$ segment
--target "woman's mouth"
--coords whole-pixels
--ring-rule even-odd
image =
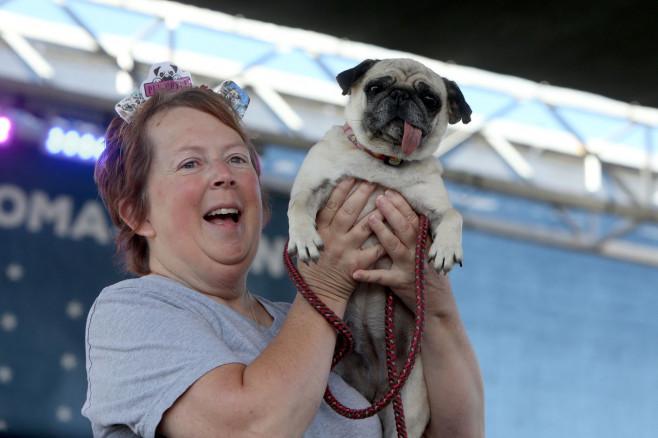
[[[240,217],[240,213],[238,209],[234,208],[221,208],[213,210],[204,216],[204,220],[215,223],[224,223],[228,221],[232,221],[233,223],[237,223]]]

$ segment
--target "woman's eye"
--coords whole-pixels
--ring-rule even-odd
[[[240,156],[234,156],[229,159],[229,162],[237,164],[240,164],[247,163],[247,160],[244,158]]]
[[[195,168],[197,165],[198,164],[194,161],[187,161],[189,162],[185,162],[182,166],[182,168],[189,169]]]

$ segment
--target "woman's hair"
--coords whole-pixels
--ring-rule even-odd
[[[121,217],[120,213],[122,206],[126,205],[133,225],[141,224],[146,219],[149,208],[147,193],[147,180],[155,148],[147,134],[147,123],[155,115],[163,111],[177,107],[190,107],[210,114],[235,131],[241,136],[248,148],[252,164],[258,176],[261,175],[260,161],[255,148],[249,138],[244,124],[227,100],[219,94],[207,88],[190,87],[173,92],[159,92],[143,103],[130,124],[117,115],[109,124],[105,137],[105,147],[96,164],[94,176],[101,197],[118,231],[116,238],[117,252],[125,269],[137,275],[145,275],[150,273],[149,260],[149,248],[146,238],[136,233]],[[269,205],[261,189],[264,217],[264,222],[269,219],[270,211]]]

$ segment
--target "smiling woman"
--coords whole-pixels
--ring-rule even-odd
[[[154,145],[157,138],[166,137],[174,132],[168,124],[172,121],[176,123],[176,115],[186,110],[198,113],[228,129],[240,140],[247,153],[248,164],[255,170],[256,175],[260,177],[260,161],[256,152],[238,115],[231,111],[225,100],[211,90],[198,88],[184,88],[182,93],[159,93],[150,98],[139,110],[139,116],[127,124],[121,117],[116,117],[111,123],[106,134],[106,148],[99,159],[96,169],[95,176],[102,197],[119,232],[117,240],[119,253],[123,255],[126,266],[129,270],[141,275],[150,273],[147,257],[147,247],[145,237],[136,232],[124,218],[136,223],[144,222],[148,209],[148,197],[146,191],[146,183],[154,157],[157,151]],[[201,145],[179,144],[177,153],[192,152],[194,148],[201,149]],[[264,198],[262,202],[264,219],[269,218],[269,207]],[[188,127],[178,134],[180,138],[192,129]],[[184,126],[186,122],[182,121],[175,126]],[[194,161],[186,164],[186,166],[195,166]],[[174,117],[168,115],[170,111],[174,111]],[[154,122],[149,126],[152,117]]]
[[[148,240],[150,272],[179,280],[192,288],[215,296],[217,288],[235,269],[234,265],[240,263],[244,265],[239,274],[246,273],[256,253],[263,222],[263,207],[257,172],[250,157],[250,150],[238,132],[209,114],[190,107],[177,107],[154,115],[146,125],[150,143],[155,145],[149,172],[146,197],[149,201],[149,210],[143,221],[133,222],[130,216],[131,206],[124,202],[120,214],[136,233]],[[201,279],[197,274],[199,268],[208,273]],[[231,266],[229,272],[222,268],[227,265]]]
[[[272,302],[247,291],[247,275],[254,261],[269,210],[261,192],[259,159],[240,119],[247,99],[235,87],[226,95],[175,78],[185,74],[167,63],[174,83],[158,87],[150,97],[137,93],[121,102],[106,134],[106,147],[97,164],[95,176],[100,194],[118,231],[118,251],[125,256],[126,269],[139,276],[104,288],[89,311],[86,333],[88,392],[82,413],[91,420],[94,436],[232,436],[379,437],[383,433],[377,417],[355,421],[337,415],[322,398],[328,382],[336,396],[355,408],[367,407],[366,399],[330,370],[336,342],[335,329],[299,293],[292,304]],[[347,179],[337,185],[315,220],[325,246],[317,263],[298,267],[307,284],[337,316],[342,317],[358,277],[368,277],[365,270],[385,254],[402,264],[414,263],[415,250],[406,244],[417,237],[418,219],[404,199],[395,194],[368,218],[356,220],[376,186]],[[477,364],[461,324],[447,278],[429,274],[426,288],[435,294],[428,314],[447,315],[444,325],[437,318],[428,318],[428,330],[437,336],[426,343],[428,352],[442,351],[435,362],[446,378],[435,380],[440,392],[463,391],[463,396],[442,413],[451,420],[438,422],[443,428],[464,430],[467,436],[480,436],[482,407],[481,381]],[[383,246],[360,248],[374,232],[387,248],[398,248],[389,254]],[[399,283],[412,284],[412,272],[399,276]],[[394,289],[395,293],[413,293],[413,289]],[[431,347],[440,340],[445,349]],[[381,271],[371,271],[373,277],[382,277]],[[385,219],[392,227],[380,226]]]

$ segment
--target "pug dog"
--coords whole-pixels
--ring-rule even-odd
[[[402,194],[414,210],[428,218],[433,242],[428,252],[428,259],[436,271],[446,273],[462,261],[462,217],[452,205],[442,179],[442,165],[434,155],[449,124],[470,122],[471,110],[457,84],[439,75],[421,63],[411,59],[364,60],[358,65],[339,74],[336,79],[344,94],[350,95],[345,111],[346,125],[332,127],[321,140],[310,149],[294,181],[288,209],[289,231],[288,254],[305,263],[318,260],[323,243],[316,230],[315,217],[337,183],[346,176],[377,183],[379,188],[371,197],[360,216],[365,216],[375,209],[374,199],[388,187]],[[374,284],[360,283],[348,302],[344,320],[351,328],[355,341],[355,350],[345,357],[334,370],[373,403],[389,390],[384,335],[386,291],[384,287]],[[420,356],[401,393],[409,437],[421,437],[429,420],[429,405]],[[415,325],[415,310],[398,304],[395,313],[395,338],[398,361],[397,368],[401,370],[406,359]],[[397,436],[392,404],[379,413],[385,437]],[[390,260],[381,259],[375,268],[390,267]],[[373,244],[374,235],[364,246]]]

